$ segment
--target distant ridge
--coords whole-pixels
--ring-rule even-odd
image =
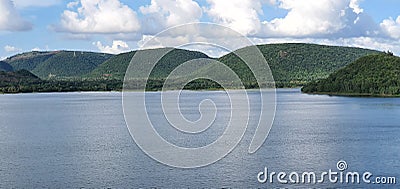
[[[128,52],[115,55],[91,52],[71,51],[52,51],[40,52],[34,51],[16,55],[6,59],[0,68],[5,71],[17,71],[23,69],[31,72],[47,83],[39,85],[44,90],[59,81],[69,81],[69,83],[63,83],[61,87],[57,88],[52,86],[52,90],[106,90],[110,89],[115,90],[121,90],[126,70],[132,58],[137,51]],[[327,78],[328,75],[349,64],[357,59],[366,55],[379,53],[379,51],[352,47],[331,46],[299,43],[289,43],[287,44],[266,44],[257,46],[267,61],[270,67],[276,83],[277,87],[291,87],[302,86],[309,82],[320,79]],[[159,90],[162,86],[165,79],[173,69],[187,61],[202,58],[209,58],[207,55],[201,52],[170,48],[172,50],[160,60],[153,70],[150,76],[150,84],[147,86],[152,90]],[[219,58],[212,58],[225,64],[233,70],[241,79],[247,88],[254,88],[258,87],[253,74],[242,60],[234,54],[238,51],[246,51],[250,47],[244,47]],[[219,87],[215,83],[208,81],[191,82],[190,86],[194,89],[211,87]],[[212,73],[212,67],[205,67],[201,72]],[[138,72],[134,75],[140,76],[142,81],[144,76],[141,70],[132,70]],[[156,52],[162,49],[152,49],[143,51]],[[96,85],[93,87],[88,85]]]
[[[17,55],[4,60],[8,63],[13,66],[15,70],[25,69],[30,71],[41,78],[46,79],[50,77],[63,78],[69,78],[80,77],[91,72],[99,65],[107,60],[113,56],[109,54],[89,52],[73,51],[62,51],[42,52],[38,52],[34,51]]]
[[[366,49],[350,47],[332,46],[297,43],[289,43],[285,44],[274,44],[258,45],[258,47],[268,63],[278,87],[292,87],[304,85],[304,84],[317,79],[326,78],[331,73],[349,64],[359,58],[366,55],[371,54],[378,53],[378,51]],[[241,76],[242,80],[246,80],[249,82],[255,82],[250,71],[234,53],[230,53],[218,59],[230,67]],[[246,51],[246,47],[236,51]]]

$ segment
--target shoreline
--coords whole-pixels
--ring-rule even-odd
[[[347,97],[351,97],[368,98],[400,98],[400,94],[398,95],[385,95],[379,94],[361,93],[343,93],[325,92],[311,92],[313,93],[302,92],[303,94],[314,95],[323,95],[334,96]]]
[[[302,87],[284,87],[280,88],[276,87],[277,88],[267,88],[270,89],[276,89],[274,90],[282,89],[299,89],[299,90],[302,94],[313,95],[323,95],[332,96],[343,97],[364,98],[400,98],[400,94],[398,95],[382,95],[378,94],[362,93],[345,93],[323,92],[310,92],[312,93],[300,91]],[[125,92],[122,90],[99,90],[97,91],[40,91],[28,92],[6,93],[1,93],[0,91],[0,96],[3,95],[8,95],[29,94],[47,94],[68,93],[121,93]],[[184,91],[191,91],[200,92],[205,91],[203,92],[212,91],[224,91],[225,89],[222,89],[211,88],[209,89],[197,89],[199,90],[191,89],[181,89]],[[146,92],[162,92],[162,90],[149,90],[147,91],[143,91]],[[142,92],[142,90],[128,90],[130,91],[125,91],[126,92]],[[244,89],[247,91],[257,90],[260,88],[251,88],[249,89]],[[227,89],[225,90],[240,90],[238,89]],[[165,90],[168,91],[178,91],[176,90]]]
[[[0,96],[3,95],[9,95],[28,94],[48,94],[67,93],[114,93],[133,92],[142,92],[144,91],[142,90],[125,90],[127,91],[121,90],[106,90],[102,91],[101,90],[97,91],[44,91],[26,92],[6,93],[4,93],[0,92]],[[207,92],[218,91],[222,91],[231,90],[229,91],[236,90],[241,90],[236,88],[228,89],[219,89],[211,88],[209,89],[200,89],[196,90],[192,89],[182,89],[182,91],[186,91],[203,92],[201,91]],[[278,89],[300,89],[298,90],[302,89],[298,87],[289,88],[285,87],[286,88],[265,88],[260,90],[266,90],[273,89],[277,90]],[[162,90],[147,90],[143,92],[162,92]],[[260,88],[251,88],[249,89],[244,89],[247,91],[256,91]],[[181,91],[179,90],[164,90],[167,91]]]

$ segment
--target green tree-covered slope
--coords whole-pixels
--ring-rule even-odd
[[[199,58],[209,58],[206,54],[199,52],[180,49],[166,49],[171,51],[161,58],[153,70],[150,78],[157,79],[163,79],[167,77],[172,70],[181,64],[187,61]],[[133,56],[135,55],[136,51],[131,51],[133,52],[119,54],[111,58],[100,65],[94,70],[93,70],[89,76],[94,78],[103,77],[113,78],[122,80]],[[151,49],[149,50],[143,50],[142,53],[147,53],[150,55],[156,53],[161,50],[167,50],[165,49]],[[143,75],[141,70],[133,70],[139,72],[134,75]]]
[[[358,58],[368,54],[377,53],[377,51],[365,49],[349,47],[331,46],[295,43],[293,44],[275,44],[259,45],[257,46],[267,61],[273,74],[275,80],[278,86],[295,86],[302,85],[313,80],[325,78],[331,73],[349,64]],[[218,59],[227,65],[237,72],[242,79],[249,82],[253,82],[254,79],[249,69],[244,64],[242,60],[237,57],[234,53],[230,53]],[[246,48],[239,50],[245,52]]]
[[[0,93],[7,93],[20,92],[21,86],[31,86],[41,82],[41,81],[38,77],[26,70],[18,70],[20,71],[10,72],[0,71]]]
[[[13,66],[15,70],[25,69],[30,71],[36,75],[44,79],[48,79],[49,77],[60,78],[82,77],[82,76],[91,72],[92,71],[105,61],[113,56],[109,54],[88,52],[70,51],[54,51],[52,52],[32,52],[20,54],[6,59],[6,62]]]
[[[51,52],[29,52],[16,55],[5,60],[5,62],[11,65],[15,70],[25,69],[45,80],[50,82],[46,83],[47,88],[56,81],[71,81],[70,85],[77,85],[79,89],[80,82],[87,86],[88,81],[92,81],[96,84],[103,82],[106,86],[109,82],[111,87],[99,87],[103,89],[109,88],[116,89],[121,86],[127,68],[136,51],[114,55],[99,53],[71,51],[55,51]],[[301,86],[308,82],[326,77],[331,73],[347,65],[362,56],[369,54],[377,53],[377,51],[365,49],[347,47],[329,46],[310,44],[302,44],[270,44],[257,46],[269,64],[278,87],[286,87]],[[150,77],[148,88],[152,90],[159,90],[165,79],[173,69],[185,62],[190,60],[202,58],[209,58],[206,54],[199,52],[180,49],[165,48],[163,49],[153,49],[140,51],[141,53],[150,54],[170,50],[158,63],[154,69]],[[230,53],[226,55],[214,60],[218,60],[233,69],[242,80],[247,88],[253,88],[257,87],[253,74],[242,60],[233,53]],[[209,81],[202,80],[202,81],[191,83],[191,88],[197,89],[200,85],[205,89],[209,84],[213,88],[218,86]],[[212,66],[193,71],[193,75],[201,75],[204,73],[214,73],[215,71]],[[140,68],[136,70],[132,70],[141,82],[145,81],[143,72]],[[247,47],[234,52],[245,52],[253,47]],[[262,71],[259,67],[257,71]],[[84,90],[91,88],[85,87]],[[69,84],[64,83],[65,86]]]
[[[45,61],[52,56],[57,53],[57,51],[49,52],[42,52],[32,51],[34,52],[29,52],[20,54],[7,58],[5,61],[11,65],[12,65],[15,70],[21,70],[23,69],[31,71],[36,68],[36,66]]]
[[[81,77],[86,74],[90,73],[92,71],[105,61],[109,59],[113,55],[99,53],[85,52],[64,51],[56,54],[37,66],[32,72],[42,78],[51,77]]]
[[[10,72],[0,71],[0,86],[3,86],[12,85],[15,83],[26,83],[31,81],[33,82],[40,81],[40,79],[38,77],[26,70],[21,70],[14,72]]]
[[[9,64],[5,62],[1,61],[0,62],[0,71],[13,71],[13,67]]]
[[[116,55],[101,64],[86,76],[89,77],[98,78],[103,77],[116,78],[122,80],[125,74],[127,68],[131,60],[135,53],[135,51],[124,53],[117,55]]]
[[[33,74],[27,70],[19,70],[14,72],[10,72],[0,71],[0,93],[17,93],[40,92],[61,92],[84,91],[106,91],[119,90],[123,87],[121,81],[115,80],[109,80],[105,81],[97,80],[43,80]]]
[[[381,53],[365,56],[360,58],[354,62],[330,75],[328,78],[312,82],[306,85],[302,88],[302,91],[308,93],[344,94],[349,95],[396,96],[400,95],[400,57],[393,56],[392,54]]]

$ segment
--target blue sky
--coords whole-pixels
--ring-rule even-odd
[[[400,1],[396,0],[77,0],[73,1],[63,0],[43,0],[39,1],[25,0],[0,0],[0,59],[19,53],[34,50],[80,50],[113,53],[117,53],[137,49],[146,36],[151,36],[171,26],[199,21],[217,23],[231,28],[248,37],[256,43],[302,42],[334,45],[353,46],[392,51],[400,56]]]

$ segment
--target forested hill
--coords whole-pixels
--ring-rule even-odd
[[[200,58],[209,58],[206,54],[199,52],[180,49],[173,49],[171,48],[169,52],[163,57],[159,60],[152,73],[150,78],[162,79],[166,78],[173,69],[187,61]],[[116,79],[123,80],[126,71],[133,56],[135,55],[136,51],[131,51],[133,52],[123,53],[115,56],[109,59],[100,65],[89,74],[88,77],[95,78],[103,77],[112,78]],[[143,50],[144,52],[150,54],[161,49],[151,49],[149,50]],[[141,75],[140,73],[135,75]],[[139,72],[141,70],[136,70]]]
[[[302,84],[309,81],[326,77],[334,71],[344,66],[365,55],[378,52],[371,50],[348,47],[329,46],[310,44],[275,44],[259,45],[258,47],[268,62],[270,66],[276,81],[285,83]],[[136,51],[114,55],[100,53],[73,51],[54,51],[50,52],[29,52],[16,55],[5,60],[5,62],[11,65],[14,70],[26,69],[43,79],[76,78],[90,78],[97,79],[105,76],[118,79],[122,79],[133,55]],[[208,56],[200,52],[177,49],[174,49],[163,58],[154,74],[164,78],[171,71],[171,67],[174,67],[188,60],[199,58],[208,58]],[[251,74],[241,60],[232,53],[217,59],[232,68],[243,78],[248,78]]]
[[[0,71],[0,93],[4,93],[21,92],[21,87],[19,86],[32,85],[38,83],[41,81],[38,77],[26,70],[20,70],[15,72],[7,71]]]
[[[91,72],[101,64],[113,56],[109,54],[88,52],[74,51],[63,51],[41,52],[37,52],[33,52],[23,53],[9,58],[4,61],[9,64],[16,70],[25,69],[33,73],[43,79],[56,78],[75,78],[80,77]]]
[[[13,67],[7,63],[2,61],[0,61],[0,71],[13,71]]]
[[[278,86],[283,87],[290,87],[302,85],[313,80],[325,78],[331,73],[349,64],[358,58],[368,54],[379,53],[373,50],[349,47],[329,46],[310,44],[298,44],[275,44],[259,45],[258,47],[266,59],[272,71],[275,80]],[[208,58],[208,56],[200,52],[183,50],[179,49],[174,49],[159,61],[158,65],[153,72],[152,76],[159,79],[164,78],[177,66],[186,61],[198,58]],[[88,75],[88,77],[97,78],[106,76],[110,78],[122,79],[129,64],[132,57],[134,56],[135,52],[130,52],[114,56],[99,66]],[[241,59],[232,52],[218,59],[218,60],[232,68],[245,83],[254,83],[254,78],[251,72]],[[246,48],[240,50],[246,50]]]
[[[384,96],[400,96],[400,57],[397,57],[390,53],[381,53],[379,54],[369,55],[363,57],[330,75],[328,78],[313,82],[303,87],[302,91],[308,93],[315,93],[336,94],[351,95]]]
[[[39,52],[34,51],[20,54],[7,58],[2,64],[0,61],[0,70],[7,71],[17,71],[23,69],[28,70],[43,80],[40,86],[44,92],[48,86],[54,84],[63,87],[50,87],[57,91],[66,89],[71,90],[79,89],[90,90],[94,90],[101,89],[106,90],[110,89],[117,90],[121,88],[123,79],[127,68],[136,51],[113,55],[101,53],[73,51],[61,51]],[[331,73],[347,65],[360,57],[370,54],[378,53],[378,51],[358,48],[320,45],[310,44],[298,44],[270,44],[257,46],[269,64],[278,87],[288,87],[301,86],[308,82],[326,77]],[[187,61],[200,58],[209,58],[207,55],[201,52],[178,49],[171,49],[172,50],[160,60],[154,68],[150,77],[151,81],[149,85],[152,90],[157,90],[161,87],[164,80],[174,68]],[[242,60],[238,57],[233,52],[219,58],[217,60],[232,68],[242,80],[247,89],[257,87],[253,74]],[[193,89],[197,89],[197,85],[201,85],[203,89],[209,86],[215,86],[215,84],[201,80],[199,83],[192,83]],[[145,51],[151,53],[166,49],[150,49]],[[56,81],[63,81],[63,84],[58,85]],[[236,51],[246,51],[247,47]],[[87,85],[94,84],[94,89]],[[204,69],[202,72],[214,71]],[[136,70],[139,76],[142,71]],[[68,87],[69,83],[74,86]],[[37,90],[32,88],[33,91]]]
[[[308,44],[292,43],[294,44],[275,44],[259,45],[257,46],[267,61],[270,67],[278,87],[289,86],[289,87],[298,86],[317,79],[326,78],[331,73],[349,64],[358,58],[368,54],[377,53],[377,51],[365,49],[349,47],[331,46]],[[250,70],[246,68],[241,60],[234,53],[230,53],[218,59],[222,62],[226,64],[242,76],[242,78],[251,78],[251,74]],[[239,49],[245,52],[246,49]]]

